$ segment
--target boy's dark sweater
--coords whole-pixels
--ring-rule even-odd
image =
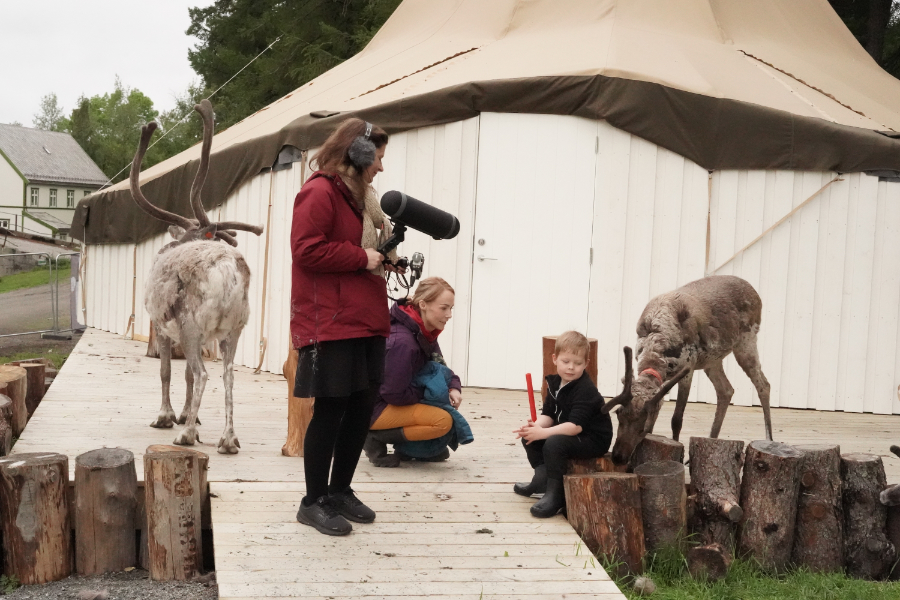
[[[586,371],[580,378],[567,384],[560,389],[561,379],[560,375],[550,375],[546,377],[548,392],[543,405],[542,414],[553,418],[556,423],[570,422],[581,427],[583,436],[587,436],[602,446],[608,447],[611,442],[613,433],[610,415],[600,412],[605,401]]]

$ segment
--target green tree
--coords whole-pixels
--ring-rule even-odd
[[[40,110],[33,118],[33,126],[39,129],[51,131],[63,131],[65,123],[65,118],[63,110],[59,103],[55,93],[51,93],[41,98]]]
[[[887,71],[900,79],[900,3],[896,0],[828,0],[833,8],[867,52]]]
[[[219,88],[275,40],[280,40],[236,77],[234,81],[217,93],[213,99],[220,127],[227,127],[278,99],[359,52],[399,5],[400,0],[217,0],[210,7],[190,9],[191,25],[187,32],[201,41],[189,54],[190,63],[201,78],[206,89],[212,91]]]

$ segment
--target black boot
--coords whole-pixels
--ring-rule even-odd
[[[546,492],[543,497],[532,506],[530,510],[532,515],[539,518],[548,518],[558,514],[561,510],[565,508],[565,500],[563,482],[561,479],[548,479]]]
[[[546,465],[542,464],[535,468],[533,478],[530,483],[518,483],[514,484],[514,492],[519,495],[529,497],[535,494],[541,494],[546,492],[547,488],[547,484]]]
[[[403,428],[393,428],[395,429],[377,430],[369,430],[364,447],[364,451],[371,463],[378,467],[386,467],[391,468],[399,466],[400,458],[397,454],[388,454],[387,449],[387,444],[399,444],[407,441],[403,432]]]

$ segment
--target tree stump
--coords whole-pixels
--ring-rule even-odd
[[[651,462],[673,461],[683,463],[684,459],[684,447],[682,443],[663,436],[652,434],[648,434],[635,449],[630,460],[631,468],[635,469],[640,465]]]
[[[6,456],[10,453],[12,445],[12,402],[10,398],[1,393],[5,390],[5,386],[0,391],[0,456]]]
[[[298,359],[298,351],[292,348],[288,359],[283,366],[283,374],[288,384],[288,418],[287,439],[282,449],[283,456],[302,457],[305,439],[305,434],[313,415],[314,403],[314,398],[298,398],[293,395],[294,385]]]
[[[741,523],[738,547],[740,554],[754,557],[764,569],[777,572],[784,571],[790,564],[795,532],[799,487],[800,461],[803,453],[784,443],[769,441],[754,441],[749,444],[745,460],[740,504],[744,512],[744,517]]]
[[[546,397],[548,388],[546,378],[549,375],[558,373],[556,367],[552,361],[552,356],[555,352],[555,346],[558,336],[544,336],[542,339],[543,373],[541,391],[541,399]],[[588,362],[586,370],[592,381],[596,384],[598,377],[598,341],[594,338],[588,338],[589,345]],[[538,415],[540,415],[540,404],[538,404]]]
[[[65,578],[71,574],[73,555],[70,520],[68,508],[68,458],[64,455],[46,452],[42,453],[25,453],[0,459],[0,507],[6,574],[15,575],[21,584],[40,584]]]
[[[797,450],[804,453],[800,465],[800,487],[792,560],[793,564],[807,567],[810,571],[824,573],[841,571],[843,567],[843,516],[840,446],[823,444],[797,446]]]
[[[720,544],[715,543],[708,545],[694,547],[688,550],[686,557],[689,573],[696,579],[712,581],[716,581],[726,577],[732,561],[731,553]]]
[[[642,573],[642,560],[645,552],[644,537],[641,515],[641,495],[637,475],[622,473],[591,473],[564,476],[564,484],[567,503],[567,513],[569,522],[593,554],[620,563],[619,575]]]
[[[887,516],[886,523],[886,534],[888,539],[893,545],[896,552],[900,553],[900,524],[900,504],[886,507]],[[890,579],[895,580],[900,579],[900,565],[895,564],[889,576]]]
[[[742,441],[700,437],[691,437],[689,442],[691,486],[694,491],[689,529],[695,535],[700,546],[717,543],[730,550],[734,545],[734,534],[735,524],[744,516],[739,502],[740,494],[740,478],[744,445]]]
[[[45,376],[47,366],[43,362],[28,360],[30,361],[17,361],[9,363],[10,365],[19,366],[25,369],[27,373],[26,406],[29,420],[46,393]]]
[[[5,395],[11,399],[12,403],[12,428],[14,437],[18,437],[24,429],[28,419],[28,415],[26,402],[27,390],[27,371],[21,367],[10,365],[0,365],[0,383],[6,383],[6,388]]]
[[[162,448],[150,446],[144,456],[145,480],[145,497],[150,575],[153,580],[189,580],[202,571],[202,512],[206,465],[200,452],[192,450]]]
[[[566,474],[584,474],[606,472],[626,472],[629,465],[616,465],[612,460],[611,453],[607,453],[603,456],[598,458],[586,459],[568,459]]]
[[[123,448],[105,448],[87,452],[76,457],[75,472],[75,509],[76,569],[79,574],[90,575],[119,571],[136,565],[135,514],[136,509],[137,481],[133,453]]]
[[[685,466],[679,461],[646,462],[633,470],[638,479],[641,492],[642,519],[646,552],[653,552],[665,547],[679,547],[685,534],[686,524],[686,507]]]
[[[844,565],[849,575],[853,577],[876,580],[886,577],[896,557],[896,549],[887,537],[886,530],[887,509],[881,504],[879,494],[886,486],[886,478],[881,456],[860,453],[856,454],[846,454],[841,457],[841,472],[843,483],[844,532]]]

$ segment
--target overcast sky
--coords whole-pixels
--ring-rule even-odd
[[[184,34],[190,23],[188,7],[212,5],[212,0],[0,0],[0,124],[16,121],[30,127],[44,95],[55,92],[66,115],[73,109],[80,95],[90,96],[112,92],[117,74],[126,86],[138,89],[153,100],[156,109],[162,111],[173,107],[175,95],[184,91],[191,82],[199,79],[188,63],[187,52],[198,40]]]

